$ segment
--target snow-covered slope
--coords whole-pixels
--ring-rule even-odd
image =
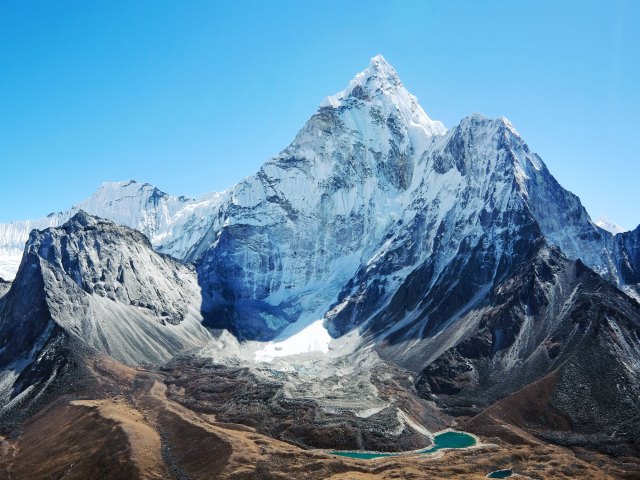
[[[192,245],[201,238],[213,220],[217,205],[225,195],[216,193],[209,194],[199,199],[168,195],[148,183],[140,183],[133,181],[104,183],[93,195],[64,212],[53,213],[39,220],[14,222],[0,225],[0,278],[13,279],[26,241],[32,229],[40,230],[61,225],[80,210],[138,230],[150,238],[155,248],[162,252],[181,258]]]
[[[205,314],[214,326],[227,326],[243,338],[270,338],[291,322],[318,319],[363,261],[371,255],[391,225],[401,217],[413,191],[422,181],[415,171],[417,162],[437,137],[447,132],[441,124],[430,120],[414,98],[405,89],[394,70],[380,55],[372,59],[368,68],[356,76],[347,89],[325,101],[284,151],[264,164],[260,171],[231,189],[208,233],[189,253],[188,259],[198,262],[200,279],[205,297]]]
[[[384,242],[343,289],[337,302],[326,315],[326,324],[334,336],[339,336],[366,322],[376,341],[404,343],[408,363],[421,349],[409,350],[425,338],[436,334],[443,326],[454,322],[483,301],[494,286],[509,277],[540,239],[559,247],[570,259],[579,259],[634,297],[638,290],[638,243],[633,231],[616,237],[594,225],[577,197],[560,186],[537,155],[532,152],[507,119],[491,120],[476,114],[463,120],[460,124],[435,141],[419,165],[423,185],[413,193],[411,202],[403,218],[390,228]]]
[[[492,284],[507,275],[512,265],[517,264],[527,253],[542,232],[528,209],[523,172],[541,167],[535,160],[526,156],[526,146],[521,143],[510,124],[505,119],[493,120],[474,114],[438,139],[419,162],[421,182],[403,216],[389,230],[383,242],[363,264],[342,291],[338,300],[326,316],[326,323],[333,335],[338,336],[369,320],[376,334],[418,341],[473,306],[485,296]]]
[[[21,254],[10,254],[4,255],[0,254],[0,278],[11,281],[14,278],[19,266],[22,256]]]
[[[445,134],[446,129],[442,123],[430,119],[418,103],[416,97],[410,94],[403,85],[395,70],[381,54],[371,58],[370,64],[367,69],[357,74],[346,89],[326,98],[319,106],[355,111],[362,110],[362,104],[358,104],[358,100],[364,101],[370,107],[363,110],[368,111],[370,118],[359,114],[351,115],[347,114],[343,117],[349,128],[359,131],[364,134],[368,132],[373,134],[380,133],[378,129],[371,129],[369,125],[382,121],[394,121],[398,120],[412,131],[420,132],[413,136],[414,141],[420,142],[423,133],[428,136]],[[383,142],[390,139],[390,137],[378,139]]]
[[[60,225],[61,220],[65,215],[58,213],[53,213],[44,218],[36,220],[29,220],[4,224],[0,224],[0,277],[9,280],[13,279],[17,271],[21,259],[25,244],[30,232],[34,229],[43,229]]]
[[[594,224],[577,197],[560,186],[537,155],[533,153],[507,119],[492,120],[476,114],[465,119],[448,133],[440,123],[432,121],[403,86],[394,70],[381,56],[376,56],[366,70],[355,77],[344,91],[326,99],[287,149],[264,165],[260,171],[231,190],[209,232],[189,252],[188,259],[197,262],[205,299],[205,314],[214,325],[227,327],[246,338],[269,338],[295,320],[311,324],[331,310],[332,319],[349,296],[369,305],[367,310],[350,311],[361,324],[386,303],[380,299],[392,294],[416,268],[424,264],[430,269],[422,296],[440,280],[440,274],[455,263],[460,268],[481,251],[485,256],[477,280],[490,285],[496,275],[504,273],[521,246],[541,235],[573,259],[579,259],[634,296],[638,286],[632,279],[640,267],[626,250],[627,244]],[[365,289],[377,297],[363,296]],[[481,284],[469,289],[479,293]],[[377,271],[374,276],[362,272]]]

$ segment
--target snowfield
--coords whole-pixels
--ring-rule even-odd
[[[20,254],[9,254],[0,256],[0,278],[5,280],[12,281],[14,278],[20,264],[22,256],[21,252]]]

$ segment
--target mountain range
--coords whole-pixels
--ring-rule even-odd
[[[85,402],[123,398],[127,409],[160,415],[142,422],[159,437],[159,460],[151,467],[135,455],[135,436],[122,424],[131,451],[115,461],[133,478],[204,478],[187,452],[174,458],[168,452],[194,449],[187,436],[167,433],[178,427],[157,412],[167,408],[192,428],[204,429],[230,448],[218,475],[228,478],[261,478],[254,461],[235,459],[240,445],[259,433],[275,453],[267,455],[268,474],[287,469],[272,460],[283,454],[281,442],[297,446],[289,461],[295,466],[311,449],[405,451],[429,446],[435,432],[451,426],[476,434],[490,459],[502,454],[509,444],[543,449],[566,469],[557,478],[572,478],[581,462],[598,464],[597,471],[580,471],[584,478],[631,478],[640,461],[640,302],[640,230],[613,233],[591,219],[577,196],[562,187],[507,119],[471,115],[452,128],[430,119],[387,61],[379,54],[344,90],[325,99],[288,147],[265,163],[258,172],[229,189],[197,199],[168,195],[152,185],[137,182],[105,183],[89,199],[40,220],[0,224],[0,263],[5,280],[0,283],[0,403],[7,451],[28,452],[35,448],[28,429],[40,431],[55,412],[79,429],[73,408],[95,408],[104,419],[105,409]],[[391,466],[376,473],[326,454],[317,458],[317,478],[341,472],[391,475]],[[97,463],[75,458],[72,438],[63,451],[82,466],[75,475],[96,474]],[[24,452],[0,462],[15,474],[28,463]],[[63,472],[71,460],[50,466],[42,460],[42,478]],[[519,457],[512,461],[523,475],[534,475],[534,462]],[[160,384],[171,407],[159,403]]]

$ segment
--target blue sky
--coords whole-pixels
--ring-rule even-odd
[[[580,196],[593,218],[604,214],[628,229],[640,224],[640,160],[637,147],[640,107],[640,2],[474,1],[434,2],[276,1],[262,2],[172,1],[4,1],[0,5],[0,221],[34,218],[64,208],[91,194],[103,181],[135,179],[152,183],[171,194],[197,195],[226,188],[256,171],[266,159],[286,146],[325,96],[344,88],[355,74],[366,67],[371,56],[382,52],[430,116],[450,127],[472,112],[508,117],[563,185]]]

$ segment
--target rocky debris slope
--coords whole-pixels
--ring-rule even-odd
[[[8,291],[12,283],[1,278],[0,279],[0,298],[5,295]]]
[[[32,232],[17,278],[3,300],[3,345],[15,352],[29,346],[29,342],[53,323],[100,351],[126,363],[163,362],[187,347],[200,345],[210,336],[200,324],[198,287],[194,270],[169,257],[156,253],[147,238],[139,232],[87,214],[81,211],[61,227]],[[35,321],[15,321],[34,313],[38,304],[46,324]],[[18,330],[27,340],[23,342],[8,341]],[[15,355],[6,355],[2,359],[8,359]]]
[[[319,379],[304,379],[304,373],[284,372],[266,368],[231,367],[213,363],[208,359],[175,361],[163,368],[168,396],[188,408],[212,415],[219,421],[247,425],[261,433],[307,448],[342,449],[361,449],[377,451],[406,451],[431,446],[430,433],[444,428],[451,420],[431,404],[418,397],[408,374],[381,362],[369,372],[361,371],[345,375],[337,372]],[[315,387],[317,392],[309,392]]]
[[[90,355],[106,355],[129,365],[162,363],[184,352],[205,346],[212,336],[201,324],[200,297],[195,272],[172,258],[155,252],[147,238],[139,232],[87,214],[81,211],[60,227],[31,232],[18,274],[10,289],[0,300],[0,357],[2,396],[8,402],[37,384],[43,385],[52,380],[67,363],[81,350]]]

